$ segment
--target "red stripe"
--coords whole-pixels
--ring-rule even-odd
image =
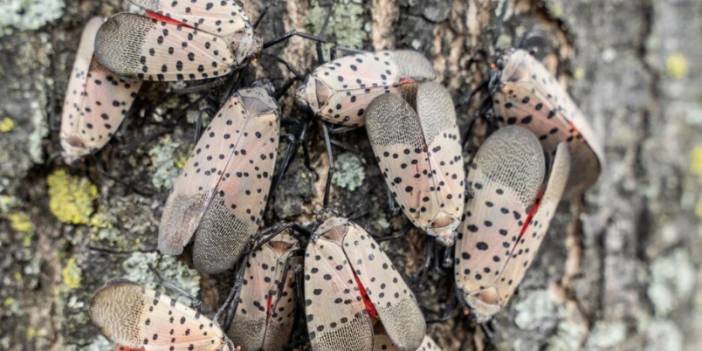
[[[272,306],[273,302],[272,299],[272,295],[267,298],[267,305],[266,307],[267,315],[269,318],[272,313]],[[270,292],[269,293],[270,295]]]
[[[183,22],[164,15],[148,10],[145,11],[147,17],[158,21],[176,25],[183,26],[190,28],[192,28],[192,27]]]
[[[537,197],[534,204],[529,211],[520,231],[519,235],[519,239],[520,238],[524,235],[531,224],[533,218],[537,212],[540,206],[544,191],[542,190],[541,190]]]
[[[363,285],[355,273],[354,272],[354,277],[363,301],[366,310],[373,319],[377,319],[378,317],[378,313],[372,302],[369,297]]]

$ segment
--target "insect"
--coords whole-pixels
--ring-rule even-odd
[[[496,112],[498,125],[520,125],[532,131],[539,139],[544,148],[552,156],[560,142],[567,142],[572,159],[571,172],[566,190],[565,198],[571,198],[575,195],[581,194],[596,182],[604,164],[604,155],[601,144],[584,115],[578,108],[564,89],[540,62],[523,50],[514,50],[504,57],[504,68],[498,73],[499,79],[492,80],[493,105]]]
[[[358,225],[337,216],[325,221],[316,231],[306,249],[304,278],[305,310],[309,337],[313,350],[373,350],[375,329],[380,327],[399,350],[416,350],[420,345],[425,334],[425,321],[413,294],[384,252],[370,235]]]
[[[102,17],[94,17],[87,24],[82,34],[80,44],[71,74],[62,113],[60,137],[64,159],[69,163],[100,149],[106,144],[122,122],[132,104],[142,82],[126,80],[117,76],[98,63],[93,57],[95,36],[103,21]]]
[[[399,94],[405,84],[434,80],[436,76],[431,63],[420,53],[408,50],[398,50],[356,54],[340,58],[316,68],[309,76],[298,92],[297,99],[303,105],[307,106],[323,120],[333,124],[359,127],[364,125],[367,108],[373,99],[380,95],[390,92]]]
[[[391,341],[387,335],[383,334],[375,334],[374,340],[373,351],[397,351],[398,349],[396,345]],[[425,336],[420,346],[415,351],[441,351],[441,349],[429,336]]]
[[[570,154],[565,142],[558,145],[547,185],[543,186],[546,165],[542,147],[536,136],[526,129],[514,126],[496,130],[484,143],[469,166],[467,182],[470,196],[467,202],[455,249],[455,279],[459,296],[467,306],[471,308],[478,321],[485,321],[500,310],[510,299],[531,263],[544,237],[564,191],[570,169]]]
[[[289,341],[293,326],[296,309],[295,273],[293,265],[301,263],[295,252],[300,249],[298,241],[287,232],[283,232],[250,254],[247,261],[243,279],[243,284],[232,325],[228,331],[228,335],[235,344],[243,346],[243,350],[282,350]]]
[[[392,196],[400,206],[406,216],[418,227],[437,238],[444,245],[449,246],[453,244],[456,229],[460,222],[464,206],[464,183],[465,177],[461,147],[454,106],[451,97],[444,87],[434,82],[428,82],[417,85],[414,99],[410,99],[414,106],[398,95],[388,94],[377,97],[368,108],[366,128],[375,156],[387,184],[392,192]]]
[[[241,7],[234,1],[208,1],[202,0],[174,1],[129,0],[133,3],[145,9],[145,16],[127,13],[121,13],[110,17],[98,32],[95,43],[97,59],[106,67],[121,75],[147,80],[168,81],[195,80],[222,76],[227,74],[240,65],[249,57],[260,51],[262,46],[261,40],[254,34],[252,25]]]
[[[213,321],[173,298],[126,280],[112,280],[96,292],[91,302],[89,311],[91,319],[105,337],[124,348],[144,350],[194,350],[203,351],[226,350],[234,351],[236,349],[233,344],[224,334],[221,328]]]
[[[229,99],[214,118],[193,150],[187,163],[175,183],[174,188],[166,203],[161,220],[158,243],[159,250],[164,254],[179,255],[194,235],[193,260],[195,266],[199,271],[210,274],[221,272],[230,268],[238,259],[249,241],[258,230],[262,222],[261,217],[265,208],[273,176],[279,138],[279,119],[277,105],[265,89],[260,87],[240,90]]]

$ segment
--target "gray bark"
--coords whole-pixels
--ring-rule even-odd
[[[476,101],[467,108],[467,94],[486,77],[485,53],[512,46],[538,49],[538,55],[565,83],[606,144],[607,166],[597,185],[587,194],[584,206],[562,204],[538,257],[509,306],[492,321],[492,337],[461,314],[430,326],[430,333],[445,350],[479,350],[494,344],[498,349],[601,350],[698,350],[702,344],[702,296],[695,288],[700,277],[702,198],[702,87],[696,74],[702,67],[702,2],[691,0],[549,0],[543,1],[353,0],[336,2],[326,33],[346,46],[371,49],[412,47],[427,54],[455,99],[463,132],[474,115]],[[177,96],[172,85],[147,84],[133,111],[112,141],[96,156],[69,167],[53,156],[59,154],[58,129],[62,101],[82,26],[93,14],[108,15],[127,7],[120,1],[7,0],[0,5],[0,280],[0,348],[9,350],[58,349],[105,349],[108,345],[88,320],[86,309],[93,291],[110,278],[124,277],[145,282],[157,281],[146,265],[155,265],[167,281],[199,295],[205,312],[213,312],[232,280],[229,275],[203,277],[188,268],[188,258],[157,260],[153,251],[161,209],[180,161],[194,141],[194,122],[202,105],[183,109],[200,94]],[[358,221],[377,235],[390,235],[408,224],[401,214],[393,214],[364,132],[359,130],[334,137],[358,150],[354,154],[336,148],[338,176],[334,180],[331,208],[344,215],[362,215]],[[314,132],[308,141],[311,160],[319,179],[304,166],[300,152],[272,200],[266,224],[295,220],[309,223],[321,207],[321,191],[328,165],[320,136]],[[258,31],[267,40],[294,28],[314,32],[323,26],[328,0],[276,2]],[[423,264],[424,236],[411,229],[404,238],[387,243],[389,254],[409,277]],[[446,309],[451,277],[433,273],[417,295],[433,317]],[[314,66],[314,45],[298,38],[270,51],[304,72]],[[291,76],[287,69],[263,55],[245,73],[244,85],[265,77],[278,85]],[[89,186],[66,188],[66,179],[90,181],[98,190],[86,209],[72,212],[73,197],[89,193]],[[282,104],[285,118],[303,118],[303,113],[288,97]],[[85,214],[82,224],[68,224],[58,219],[55,212]],[[265,1],[249,0],[244,5],[254,19]],[[498,7],[507,5],[506,18],[497,23]],[[68,188],[68,194],[49,191]]]

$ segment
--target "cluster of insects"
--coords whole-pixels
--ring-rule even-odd
[[[279,350],[289,346],[296,314],[303,313],[310,347],[315,350],[439,350],[426,333],[426,322],[415,295],[371,234],[347,218],[327,215],[314,230],[290,222],[262,230],[264,212],[275,173],[281,118],[277,101],[265,87],[240,88],[229,97],[198,140],[163,209],[157,247],[165,255],[179,255],[191,242],[193,266],[202,273],[215,274],[236,268],[236,285],[213,319],[161,293],[128,281],[112,280],[96,293],[90,307],[90,317],[108,339],[125,349],[156,350]],[[515,49],[501,55],[488,83],[493,114],[490,120],[496,127],[465,166],[453,98],[437,81],[432,65],[424,56],[414,51],[398,50],[352,54],[316,67],[307,77],[297,93],[297,100],[325,123],[365,128],[376,160],[393,200],[412,224],[454,252],[455,287],[461,304],[480,322],[488,320],[508,303],[540,247],[559,202],[579,196],[597,180],[603,166],[603,151],[586,118],[543,65],[525,51]],[[94,18],[86,25],[69,83],[62,119],[61,142],[68,163],[103,148],[123,120],[143,81],[187,81],[226,76],[264,47],[243,9],[232,1],[131,1],[144,9],[142,14],[118,14],[106,19]]]

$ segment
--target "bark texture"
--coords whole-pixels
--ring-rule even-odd
[[[511,303],[484,330],[459,313],[445,321],[430,324],[430,333],[445,350],[479,350],[492,347],[507,350],[698,350],[702,345],[702,294],[697,289],[702,253],[702,89],[697,72],[702,68],[702,2],[694,0],[453,0],[308,0],[273,2],[258,31],[267,41],[293,29],[318,33],[327,21],[325,34],[345,46],[363,49],[412,48],[425,52],[454,98],[463,133],[472,119],[481,96],[467,106],[469,93],[486,77],[488,58],[499,48],[514,46],[537,50],[537,55],[563,81],[606,143],[607,166],[597,185],[587,194],[584,206],[562,204],[538,257]],[[93,15],[109,15],[128,8],[127,1],[7,0],[0,4],[0,324],[0,350],[80,349],[102,350],[110,347],[88,320],[86,309],[93,291],[110,278],[123,277],[151,284],[159,281],[149,267],[159,271],[165,281],[201,298],[203,312],[213,312],[231,282],[231,274],[205,277],[190,269],[189,257],[161,258],[154,252],[159,217],[173,179],[195,139],[195,123],[202,111],[214,108],[233,81],[198,93],[180,94],[180,85],[147,84],[115,138],[97,155],[69,167],[59,159],[58,127],[64,93],[83,24]],[[358,222],[376,235],[392,235],[404,230],[409,222],[389,207],[385,187],[363,129],[333,136],[353,151],[337,146],[331,208],[344,215],[358,217]],[[306,141],[314,173],[305,167],[301,150],[269,204],[266,225],[293,220],[309,224],[320,210],[328,162],[318,130],[314,124]],[[241,74],[236,86],[246,86],[264,77],[278,87],[293,75],[268,54],[281,57],[302,73],[315,67],[315,45],[299,38],[269,50]],[[414,285],[429,319],[437,319],[449,306],[451,272],[436,267]],[[404,238],[384,243],[392,259],[411,277],[424,262],[424,236],[412,228]],[[310,117],[289,98],[282,99],[285,133],[296,133],[300,121]],[[244,1],[251,18],[257,18],[267,0]],[[291,144],[283,138],[281,153]],[[468,158],[474,150],[474,144],[464,152]]]

